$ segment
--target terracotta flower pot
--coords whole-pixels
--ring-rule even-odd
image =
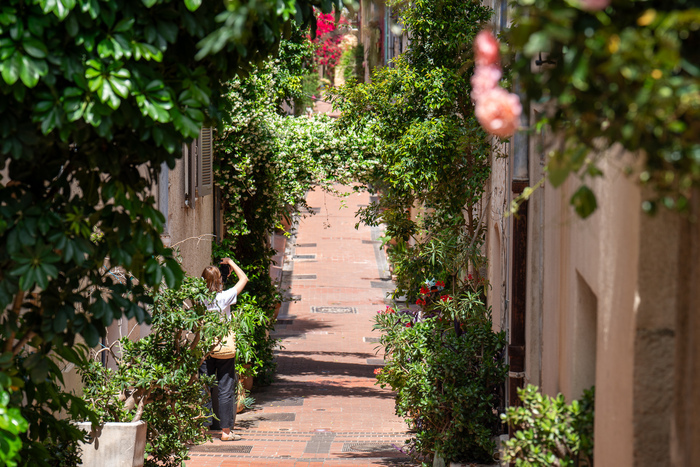
[[[282,304],[281,302],[280,302],[276,304],[275,307],[273,315],[274,320],[277,320]]]
[[[241,379],[241,383],[243,387],[246,391],[250,391],[252,389],[253,383],[253,376],[241,376],[240,379]],[[246,368],[249,369],[251,368],[251,364],[247,364],[243,366]]]
[[[246,408],[244,403],[245,399],[245,394],[238,396],[237,404],[237,408],[236,413],[240,413]]]

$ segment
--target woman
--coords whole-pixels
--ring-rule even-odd
[[[240,440],[242,436],[231,433],[235,422],[236,413],[238,376],[235,370],[235,358],[221,359],[208,357],[203,364],[201,369],[202,373],[216,376],[216,385],[211,388],[211,401],[207,403],[207,408],[211,414],[212,406],[213,412],[218,418],[222,432],[221,441],[233,441]],[[226,258],[220,263],[230,267],[239,279],[232,288],[224,291],[222,276],[219,268],[215,266],[210,266],[204,269],[202,276],[205,280],[210,291],[216,292],[216,299],[207,305],[207,310],[217,310],[226,315],[227,319],[231,319],[231,305],[236,303],[237,297],[243,290],[248,281],[246,275],[230,258]]]

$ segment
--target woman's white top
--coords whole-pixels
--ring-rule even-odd
[[[214,301],[207,304],[207,310],[217,310],[221,312],[226,315],[227,319],[231,319],[231,305],[236,303],[237,299],[237,293],[235,287],[231,287],[230,289],[217,293]]]

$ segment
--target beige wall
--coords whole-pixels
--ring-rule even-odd
[[[167,231],[162,240],[177,250],[182,258],[183,269],[190,275],[199,276],[204,268],[211,264],[211,247],[214,236],[214,194],[196,198],[193,208],[186,205],[185,194],[185,165],[183,160],[179,160],[175,168],[169,172]],[[164,200],[158,200],[159,204]]]
[[[168,170],[153,190],[159,209],[163,212],[167,212],[165,232],[161,237],[164,243],[175,248],[177,253],[181,257],[183,268],[188,275],[200,276],[204,268],[211,264],[211,255],[214,226],[214,195],[209,195],[195,199],[194,208],[187,206],[185,194],[186,190],[185,159],[181,157],[173,170]],[[135,320],[122,319],[112,322],[107,331],[107,342],[112,342],[127,335],[134,339],[147,335],[151,328],[147,325],[138,325]],[[161,186],[167,181],[167,186]],[[164,208],[167,201],[167,209]]]
[[[676,320],[676,309],[693,307],[679,298],[679,284],[685,279],[680,274],[683,251],[681,220],[675,213],[661,212],[652,218],[641,212],[642,190],[621,170],[633,160],[613,147],[605,156],[602,166],[605,176],[588,182],[597,195],[598,209],[587,219],[579,219],[568,202],[578,186],[578,178],[572,177],[556,189],[547,183],[530,197],[528,209],[528,242],[525,382],[540,386],[543,392],[553,395],[562,392],[568,401],[581,396],[584,389],[596,384],[595,460],[597,466],[670,465],[671,426],[673,407]],[[502,207],[507,205],[510,189],[508,169],[495,159],[489,188],[491,207],[487,245],[490,264],[489,277],[492,286],[489,301],[494,310],[494,329],[508,312],[511,255],[508,218],[502,218]],[[540,149],[546,142],[533,135],[529,159],[530,184],[534,185],[543,175],[544,152]],[[676,401],[677,425],[694,426],[693,420],[678,408],[685,406]],[[692,339],[687,339],[684,347],[692,360]]]
[[[596,384],[596,412],[604,415],[596,418],[596,465],[631,465],[632,447],[632,398],[634,350],[634,315],[639,244],[640,191],[611,164],[603,167],[606,176],[595,181],[592,187],[598,199],[598,209],[589,219],[580,219],[569,205],[569,199],[577,187],[577,181],[572,176],[559,190],[545,184],[543,200],[544,223],[541,227],[544,243],[544,275],[542,311],[542,390],[550,394],[563,393],[569,401],[582,395],[582,390]],[[533,364],[529,361],[525,364],[530,368]]]
[[[489,217],[487,244],[491,290],[488,303],[493,307],[495,329],[509,312],[511,281],[521,279],[527,281],[525,382],[540,386],[543,392],[553,395],[562,392],[568,400],[580,397],[584,389],[596,384],[595,466],[700,466],[700,298],[700,189],[692,193],[690,218],[660,209],[654,217],[641,213],[641,201],[650,195],[624,174],[626,167],[637,165],[633,158],[613,145],[604,156],[604,177],[588,182],[597,195],[598,209],[589,219],[581,220],[568,202],[580,183],[574,175],[558,189],[546,183],[531,196],[528,205],[527,278],[511,278],[512,240],[510,236],[511,222],[498,212],[511,200],[512,157],[505,166],[495,159],[488,189],[492,211]],[[530,132],[529,181],[531,187],[543,178],[547,143],[540,134]],[[483,0],[499,12],[500,0]],[[502,25],[497,14],[492,23]]]

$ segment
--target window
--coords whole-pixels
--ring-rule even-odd
[[[183,158],[185,162],[185,203],[189,208],[194,208],[196,198],[212,194],[213,188],[213,131],[211,127],[204,127],[200,132],[199,137],[194,140],[188,145],[183,145]]]

